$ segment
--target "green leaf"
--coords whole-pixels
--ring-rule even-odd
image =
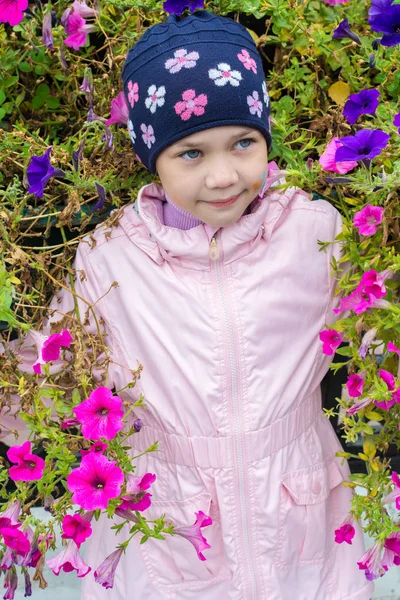
[[[38,109],[40,108],[45,104],[46,98],[41,97],[39,96],[35,96],[32,100],[32,106],[34,109]]]
[[[13,75],[15,76],[11,76],[5,80],[2,84],[3,89],[4,88],[7,88],[12,86],[19,80],[18,75]]]
[[[141,538],[140,543],[140,544],[144,544],[148,539],[148,537],[149,536],[145,535]]]
[[[41,97],[47,98],[50,94],[50,89],[48,85],[43,83],[37,87],[35,95]]]
[[[56,109],[60,106],[60,102],[59,98],[53,96],[49,96],[46,100],[46,105],[47,105],[49,109]]]
[[[5,112],[3,108],[0,108],[0,120],[2,120],[4,118],[5,114]]]
[[[349,346],[343,346],[345,347],[341,347],[336,350],[336,354],[341,355],[339,356],[352,357],[353,355],[353,351],[351,347]]]
[[[29,63],[25,61],[22,62],[18,64],[18,69],[23,72],[27,73],[32,71],[33,69],[32,65]]]
[[[44,68],[40,65],[35,65],[34,70],[37,75],[44,75],[46,72]]]
[[[6,97],[4,92],[0,90],[0,104],[4,104],[2,103],[4,102]]]

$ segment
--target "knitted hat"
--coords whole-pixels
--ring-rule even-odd
[[[262,63],[255,44],[245,27],[231,19],[215,15],[205,10],[200,10],[182,19],[172,14],[166,21],[148,28],[141,39],[129,50],[122,72],[122,79],[129,112],[128,129],[137,158],[154,174],[156,159],[163,150],[180,139],[205,129],[220,126],[248,126],[258,130],[265,136],[269,149],[271,142],[269,114],[270,104]]]

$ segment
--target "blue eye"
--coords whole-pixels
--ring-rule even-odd
[[[197,150],[188,150],[190,151],[185,151],[185,152],[179,155],[180,156],[186,160],[194,160],[199,157],[196,156],[190,156],[187,159],[185,155],[189,155],[194,153],[198,153],[201,151]]]
[[[247,148],[255,141],[251,138],[247,138],[238,141],[237,144],[240,144],[244,142],[247,143],[247,142],[250,143],[243,148]]]
[[[199,154],[201,154],[201,150],[188,150],[178,155],[182,158],[188,162],[194,162],[198,157],[199,159]],[[242,139],[235,143],[235,148],[239,144],[240,144],[244,143],[245,145],[238,149],[244,150],[248,148],[254,143],[257,141],[253,138],[244,138],[246,139]],[[197,156],[193,156],[193,154],[197,154]]]

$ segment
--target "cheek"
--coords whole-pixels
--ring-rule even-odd
[[[268,170],[264,170],[261,174],[260,178],[253,184],[253,189],[256,190],[262,188],[268,176]]]

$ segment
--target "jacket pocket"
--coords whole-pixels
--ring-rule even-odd
[[[150,539],[140,546],[144,561],[153,585],[165,591],[174,589],[185,588],[200,589],[224,579],[230,579],[231,575],[225,556],[218,508],[212,501],[209,493],[201,493],[186,500],[169,502],[154,501],[150,508],[146,510],[146,518],[151,519],[157,518],[163,514],[177,526],[182,525],[192,525],[196,519],[195,512],[202,511],[213,519],[212,525],[208,526],[201,531],[211,548],[203,551],[206,560],[202,561],[198,558],[195,548],[187,539],[177,535],[165,535],[165,540],[158,540]]]
[[[341,485],[343,478],[342,474],[337,464],[337,459],[334,457],[305,469],[286,473],[281,480],[280,495],[280,504],[278,522],[278,539],[275,554],[275,563],[281,567],[306,566],[324,561],[334,546],[334,531],[340,522],[340,515],[346,514],[350,507],[349,490]]]

